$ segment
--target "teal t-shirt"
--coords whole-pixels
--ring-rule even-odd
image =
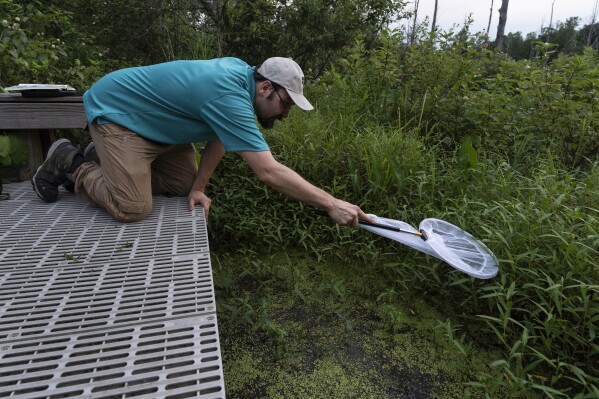
[[[253,68],[238,58],[222,58],[210,60],[185,60],[119,70],[108,74],[95,83],[82,97],[88,122],[106,123],[113,122],[127,128],[148,139],[165,144],[179,144],[220,140],[227,151],[264,151],[269,149],[255,121],[253,104],[255,93],[255,82],[253,78]]]

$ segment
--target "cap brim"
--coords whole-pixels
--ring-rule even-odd
[[[290,97],[297,106],[301,109],[306,111],[313,110],[314,108],[311,104],[302,94],[296,93],[290,90],[287,90],[287,92]]]

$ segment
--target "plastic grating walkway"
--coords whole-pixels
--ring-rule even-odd
[[[153,213],[143,222],[125,224],[117,222],[96,206],[82,202],[72,194],[62,191],[57,203],[47,204],[38,199],[29,182],[4,185],[4,192],[9,192],[12,199],[0,202],[0,397],[53,399],[58,398],[225,398],[225,393],[211,267],[205,221],[202,212],[188,212],[185,198],[154,197]]]

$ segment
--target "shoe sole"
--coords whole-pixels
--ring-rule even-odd
[[[46,158],[46,160],[49,159],[60,145],[66,142],[70,142],[70,140],[66,139],[59,139],[51,145],[48,151]],[[32,179],[32,183],[34,190],[38,196],[39,198],[43,199],[43,197],[38,190],[36,185],[35,183],[37,175],[46,161],[44,161],[37,169],[35,174],[33,175]]]

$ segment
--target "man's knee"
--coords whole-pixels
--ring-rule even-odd
[[[115,209],[115,212],[111,212],[113,217],[118,220],[122,222],[135,222],[140,221],[144,219],[151,213],[152,207],[152,200],[141,201],[139,200],[130,200],[118,199],[117,202],[117,209]]]
[[[114,215],[113,215],[118,221],[126,223],[138,222],[144,219],[148,216],[149,212],[147,213],[121,213]]]

